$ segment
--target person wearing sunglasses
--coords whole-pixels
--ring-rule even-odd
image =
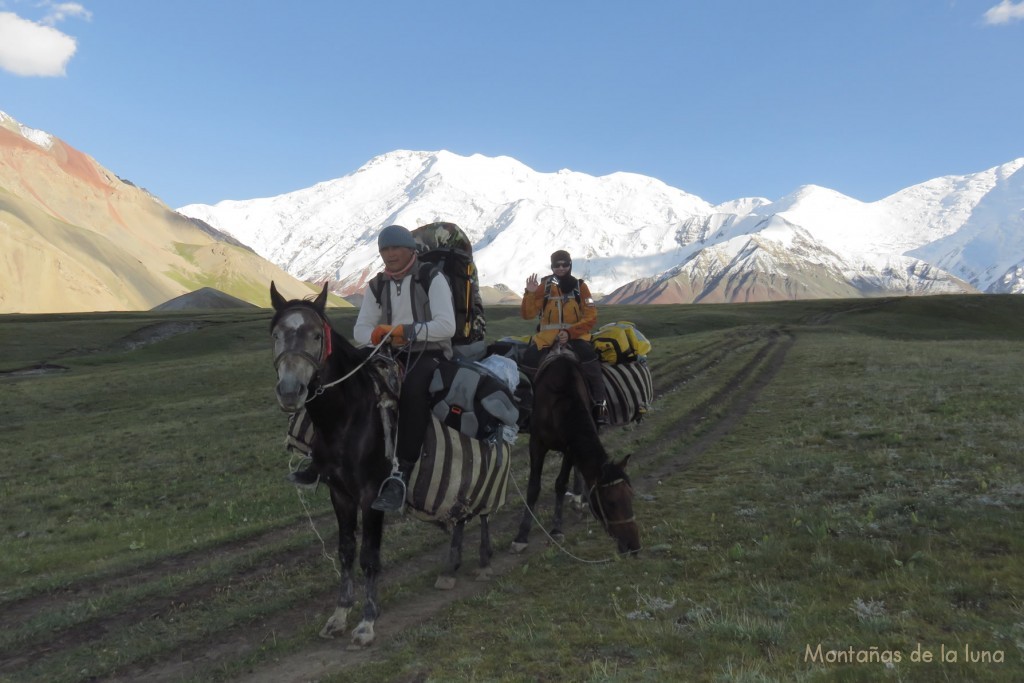
[[[532,378],[547,352],[555,345],[569,346],[578,356],[590,393],[595,421],[599,425],[607,424],[608,418],[606,391],[598,357],[590,342],[590,333],[597,321],[597,309],[586,282],[572,275],[572,258],[566,250],[558,250],[551,254],[551,274],[539,279],[536,273],[531,274],[526,281],[526,289],[521,304],[521,316],[525,319],[538,319],[537,329],[523,357],[522,363],[524,371]]]

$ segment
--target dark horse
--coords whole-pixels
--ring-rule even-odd
[[[352,632],[352,642],[366,646],[374,640],[374,622],[379,615],[378,578],[381,568],[380,552],[383,528],[383,513],[370,508],[384,479],[391,473],[391,463],[386,454],[385,423],[378,405],[381,395],[387,396],[381,373],[369,361],[371,350],[356,348],[332,328],[324,313],[327,296],[327,284],[314,300],[285,300],[271,283],[270,295],[275,314],[271,322],[277,383],[276,396],[282,410],[292,413],[305,409],[314,426],[313,457],[329,490],[339,529],[338,545],[342,576],[337,608],[320,632],[325,638],[345,629],[348,614],[355,604],[353,566],[356,554],[356,529],[360,511],[363,519],[359,561],[365,580],[365,598],[361,621]],[[454,520],[447,565],[437,586],[451,588],[441,578],[454,575],[459,566],[465,517]],[[492,552],[486,515],[481,513],[481,576],[485,578]]]
[[[561,468],[555,483],[555,508],[551,536],[561,536],[563,503],[571,470],[575,467],[583,477],[591,510],[608,534],[615,539],[619,553],[637,553],[641,546],[632,506],[633,491],[625,469],[629,456],[618,464],[611,461],[599,438],[596,425],[591,415],[589,394],[578,361],[574,355],[552,350],[537,372],[533,388],[534,398],[530,429],[530,469],[526,503],[518,533],[512,545],[513,552],[520,552],[526,547],[540,490],[544,459],[550,449],[563,452]]]

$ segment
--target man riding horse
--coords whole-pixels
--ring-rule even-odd
[[[571,348],[577,354],[589,390],[595,422],[600,426],[608,423],[608,413],[606,389],[598,357],[590,342],[590,333],[597,321],[597,309],[587,284],[572,275],[572,258],[566,250],[558,250],[551,254],[551,274],[539,280],[536,273],[530,275],[526,282],[526,290],[521,303],[521,316],[526,319],[538,318],[538,326],[531,343],[523,355],[522,364],[524,370],[532,379],[546,354],[555,344]]]
[[[428,388],[439,359],[452,357],[452,338],[456,330],[452,293],[447,280],[434,268],[421,268],[417,254],[418,244],[410,231],[398,224],[384,227],[378,237],[378,248],[385,267],[377,277],[382,279],[380,302],[371,293],[371,288],[367,287],[353,331],[353,339],[358,344],[375,346],[386,342],[403,352],[404,374],[398,400],[398,426],[395,450],[396,470],[384,483],[372,508],[383,511],[400,511],[404,505],[409,477],[418,459],[430,418]],[[319,476],[313,466],[293,474],[290,480],[300,484],[315,483]]]

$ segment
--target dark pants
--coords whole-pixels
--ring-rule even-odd
[[[441,351],[428,351],[421,353],[413,353],[409,359],[406,374],[403,380],[398,401],[398,432],[396,444],[396,456],[405,474],[411,473],[412,467],[419,458],[426,430],[431,418],[428,389],[439,359],[445,357]]]
[[[594,403],[601,403],[606,401],[607,395],[598,357],[590,342],[579,339],[571,339],[567,344],[580,360],[582,372],[587,383],[591,398]],[[540,350],[532,342],[523,354],[522,367],[523,371],[533,380],[537,370],[551,347]]]

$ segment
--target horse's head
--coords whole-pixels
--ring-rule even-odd
[[[271,322],[271,332],[273,341],[274,363],[278,377],[276,389],[277,401],[284,412],[296,412],[304,406],[311,385],[331,353],[331,329],[324,313],[327,297],[327,284],[314,300],[296,300],[286,301],[278,292],[272,281],[270,295],[275,314]]]
[[[588,495],[590,507],[597,519],[601,522],[608,534],[616,540],[619,552],[624,554],[629,553],[635,555],[641,548],[639,533],[635,520],[633,509],[633,490],[625,469],[629,456],[619,463],[607,462],[602,467],[600,477],[591,487]]]

